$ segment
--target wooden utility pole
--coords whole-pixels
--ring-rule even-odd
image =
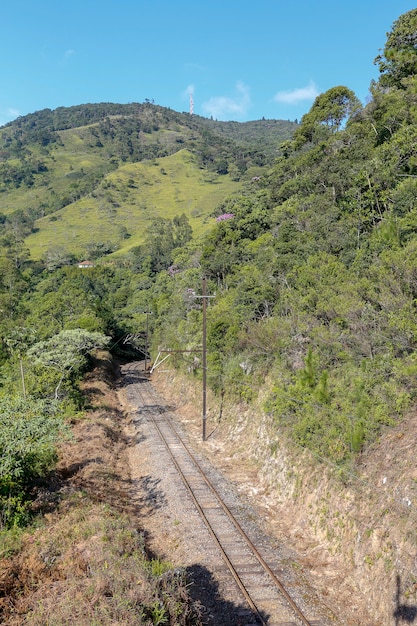
[[[192,297],[197,299],[202,298],[203,321],[202,336],[202,350],[186,350],[188,349],[180,350],[160,350],[150,373],[167,358],[170,353],[180,353],[195,352],[202,352],[203,391],[202,392],[202,437],[203,441],[206,441],[206,429],[207,413],[206,409],[207,405],[207,346],[206,335],[207,337],[206,322],[207,300],[216,296],[214,295],[207,295],[206,284],[206,278],[202,277],[202,296],[196,295],[194,291],[192,291]],[[164,352],[169,353],[162,361],[159,361],[159,355]]]
[[[203,302],[203,324],[202,335],[203,333],[202,342],[202,357],[203,379],[202,418],[202,438],[204,442],[206,439],[206,425],[207,417],[206,413],[207,397],[207,348],[206,337],[207,333],[206,328],[206,320],[207,300],[216,296],[207,296],[206,283],[206,278],[202,277],[202,296],[193,295],[194,298],[202,298]]]
[[[207,387],[207,361],[206,332],[206,311],[207,305],[206,282],[206,278],[203,276],[202,283],[203,314],[203,327],[202,350],[203,383],[202,415],[202,438],[204,442],[206,439],[206,409]]]
[[[148,346],[148,342],[149,322],[149,312],[147,309],[146,316],[146,327],[145,346],[145,357],[144,370],[146,376],[147,368],[147,362]]]

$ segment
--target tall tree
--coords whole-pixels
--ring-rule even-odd
[[[173,219],[174,237],[174,247],[181,247],[191,241],[193,232],[188,219],[184,213],[180,215],[176,215]]]
[[[14,328],[4,340],[11,353],[17,355],[19,361],[22,385],[22,390],[23,398],[26,399],[26,389],[23,362],[23,357],[29,348],[35,341],[35,331],[30,328],[21,327],[19,328]]]
[[[385,87],[404,87],[403,80],[408,77],[417,74],[417,9],[413,9],[399,17],[394,23],[391,31],[387,35],[387,40],[382,53],[377,56],[374,62],[379,68],[381,74],[379,83]]]
[[[309,112],[302,117],[301,125],[294,135],[296,142],[301,145],[307,141],[317,142],[330,133],[338,131],[347,120],[356,112],[361,108],[360,102],[353,91],[344,86],[336,86],[319,95],[315,100]]]

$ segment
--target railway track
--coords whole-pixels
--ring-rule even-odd
[[[268,563],[266,558],[256,546],[242,526],[235,501],[227,503],[227,498],[216,483],[205,460],[198,457],[185,440],[176,423],[172,413],[168,411],[151,384],[142,374],[137,364],[130,364],[124,368],[124,379],[131,387],[131,398],[150,428],[154,429],[159,438],[162,449],[180,477],[188,495],[205,526],[213,543],[224,562],[247,607],[245,614],[241,614],[237,623],[244,625],[285,626],[327,626],[328,622],[306,615],[298,599],[296,602],[282,581],[283,572]]]

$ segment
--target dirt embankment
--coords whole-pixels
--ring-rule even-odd
[[[153,383],[163,395],[176,405],[176,411],[194,437],[196,444],[202,445],[216,464],[228,475],[251,500],[266,521],[271,532],[281,540],[286,541],[301,555],[302,565],[312,575],[329,606],[343,618],[345,624],[351,626],[387,626],[417,623],[417,454],[417,413],[410,414],[400,425],[384,434],[378,443],[364,453],[357,467],[342,473],[336,468],[312,457],[302,449],[296,449],[280,437],[272,421],[262,410],[262,398],[257,410],[243,405],[221,405],[213,398],[208,398],[207,442],[201,444],[201,385],[172,372],[153,375]]]
[[[1,548],[0,567],[0,623],[9,626],[19,626],[24,623],[39,626],[47,624],[87,626],[94,624],[118,624],[131,625],[160,623],[201,625],[199,605],[189,597],[187,576],[178,570],[171,575],[171,567],[148,552],[145,532],[140,524],[141,506],[132,496],[129,472],[129,450],[136,442],[129,437],[129,421],[117,385],[117,371],[104,353],[82,386],[91,407],[82,417],[74,418],[72,425],[73,438],[61,445],[57,469],[44,484],[37,487],[34,509],[39,513],[37,524]],[[176,616],[181,606],[181,617]]]

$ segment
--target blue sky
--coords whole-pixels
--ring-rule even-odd
[[[189,111],[191,93],[195,114],[220,120],[299,119],[308,111],[317,95],[336,85],[347,85],[365,104],[371,80],[379,76],[373,60],[385,43],[387,33],[400,15],[416,7],[415,3],[405,0],[352,0],[348,2],[333,0],[258,0],[252,3],[241,0],[213,0],[203,3],[196,0],[14,0],[6,0],[1,10],[0,63],[0,125],[39,109],[98,102],[143,102],[147,99],[177,111]]]

